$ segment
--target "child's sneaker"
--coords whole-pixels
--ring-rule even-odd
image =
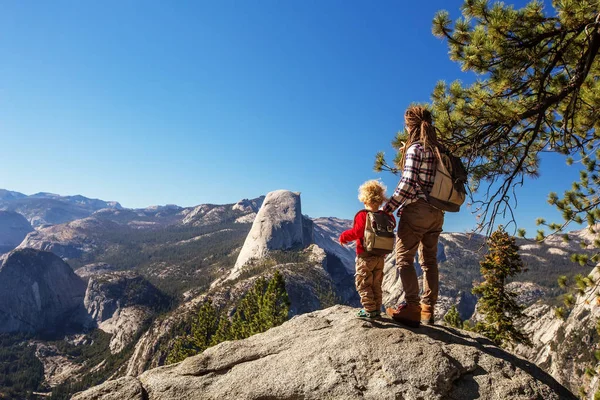
[[[380,312],[377,310],[369,312],[364,309],[362,309],[357,313],[357,317],[362,318],[371,319],[375,319],[380,317]]]

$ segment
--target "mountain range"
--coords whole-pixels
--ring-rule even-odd
[[[1,281],[8,282],[0,292],[0,317],[14,322],[1,325],[0,331],[23,332],[35,349],[35,357],[43,366],[44,374],[38,385],[41,392],[53,390],[55,399],[119,376],[138,376],[149,369],[163,365],[178,332],[202,302],[209,298],[220,308],[227,309],[246,292],[256,279],[279,270],[284,276],[291,303],[290,316],[298,315],[340,304],[357,307],[359,303],[354,286],[354,247],[341,247],[336,240],[342,231],[351,227],[352,221],[332,217],[312,218],[302,214],[300,194],[283,190],[225,205],[205,204],[193,207],[157,206],[140,209],[125,209],[117,203],[76,196],[62,196],[44,193],[29,196],[0,189],[0,225]],[[570,232],[568,243],[557,236],[540,243],[522,239],[518,241],[521,255],[529,269],[510,284],[535,320],[558,324],[549,314],[562,291],[555,282],[558,276],[590,272],[579,270],[569,260],[570,253],[579,252],[589,237],[585,230]],[[467,320],[474,314],[477,299],[471,292],[472,284],[480,279],[479,262],[486,250],[484,236],[463,233],[442,233],[438,250],[441,286],[436,316],[439,321],[452,305],[457,305],[462,318]],[[583,384],[590,391],[599,384],[556,372],[559,357],[573,357],[573,351],[556,351],[548,362],[548,353],[557,349],[551,339],[536,340],[532,349],[517,349],[518,353],[532,360],[543,360],[554,377],[574,391]],[[392,306],[402,299],[403,292],[392,256],[385,259],[384,302]],[[14,266],[27,265],[27,285],[10,284],[10,279],[23,279]],[[14,315],[14,299],[27,299],[29,306]],[[59,294],[75,293],[76,303],[65,303]],[[34,317],[41,310],[55,310],[43,319]],[[65,311],[71,314],[69,325],[60,325]],[[48,278],[65,275],[65,266],[75,271],[67,278]],[[577,330],[586,332],[594,327],[579,323]],[[523,324],[534,334],[537,328],[530,321]],[[13,321],[34,321],[35,327]],[[57,285],[56,279],[67,283],[68,287]],[[56,334],[65,338],[57,343]],[[575,362],[575,368],[586,368]]]
[[[27,195],[17,192],[0,189],[0,210],[17,212],[25,217],[33,227],[65,223],[81,218],[84,218],[101,209],[122,209],[121,205],[117,202],[108,202],[96,199],[91,199],[80,195],[70,196],[62,196],[55,194],[42,192],[31,195]]]

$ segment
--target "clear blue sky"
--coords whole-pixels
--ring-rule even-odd
[[[431,35],[431,21],[436,10],[446,8],[457,18],[462,1],[389,1],[367,2],[355,0],[251,1],[70,1],[43,2],[7,1],[0,5],[0,134],[3,166],[0,170],[0,187],[29,194],[44,191],[120,201],[126,208],[171,203],[188,206],[204,203],[230,203],[283,188],[302,192],[303,212],[313,217],[328,216],[351,218],[361,206],[357,199],[357,187],[367,179],[381,177],[392,192],[397,178],[372,172],[375,152],[382,150],[392,156],[390,142],[403,123],[402,115],[409,102],[426,102],[437,80],[473,79],[461,73],[459,66],[448,60],[446,43]],[[556,215],[544,201],[549,190],[562,192],[578,174],[555,157],[543,160],[542,177],[521,190],[517,217],[532,234],[535,217]],[[473,226],[474,218],[466,211],[447,217],[446,231],[463,231]]]

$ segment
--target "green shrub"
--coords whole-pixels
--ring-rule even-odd
[[[286,321],[288,317],[290,305],[282,273],[276,271],[271,279],[267,280],[262,277],[258,278],[248,292],[237,302],[231,321],[224,312],[219,313],[210,300],[203,303],[198,312],[195,320],[189,330],[189,334],[178,337],[166,360],[168,364],[178,362],[190,356],[200,353],[209,347],[227,340],[237,340],[246,338],[255,334],[263,332]]]
[[[458,328],[463,328],[463,322],[461,318],[455,305],[453,305],[444,317],[444,321],[450,326]]]

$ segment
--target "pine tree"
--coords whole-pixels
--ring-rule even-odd
[[[286,321],[288,317],[290,304],[287,292],[285,286],[285,282],[282,274],[278,271],[276,271],[268,284],[264,297],[262,313],[262,322],[263,326],[261,328],[265,330],[281,324]]]
[[[190,356],[200,353],[210,346],[212,337],[216,333],[218,326],[218,314],[216,308],[212,305],[212,301],[209,299],[202,303],[198,311],[192,324],[190,334],[181,336],[176,339],[166,359],[167,364],[175,363],[181,361]]]
[[[181,361],[190,356],[200,353],[209,347],[228,340],[240,340],[282,324],[288,317],[290,304],[283,275],[277,270],[271,279],[267,280],[260,276],[250,289],[236,305],[231,321],[225,312],[220,314],[209,299],[202,304],[191,326],[189,334],[177,338],[165,361],[169,364]]]
[[[220,317],[218,326],[217,330],[213,336],[211,340],[211,345],[215,345],[219,343],[233,339],[231,327],[231,323],[227,315],[223,314]]]
[[[493,231],[497,216],[511,215],[511,209],[516,203],[516,195],[525,178],[538,176],[540,172],[540,153],[553,152],[570,156],[566,162],[580,165],[581,178],[562,197],[550,192],[548,202],[560,209],[564,223],[539,222],[553,231],[561,230],[568,222],[587,222],[593,234],[595,225],[600,219],[600,120],[600,11],[597,0],[561,0],[546,8],[543,1],[535,0],[518,10],[510,4],[485,0],[464,0],[461,17],[453,21],[447,11],[438,12],[433,21],[432,34],[447,41],[451,59],[476,78],[472,84],[439,82],[433,90],[431,108],[441,139],[454,153],[463,157],[470,173],[473,208],[481,221],[479,227],[489,235]],[[375,169],[397,171],[395,166],[388,165],[381,152],[376,158]],[[600,255],[589,256],[591,262],[600,262]],[[401,132],[394,143],[396,147],[403,138]],[[538,238],[544,238],[544,231],[539,231]],[[596,247],[600,247],[600,240],[595,240]]]
[[[515,243],[515,239],[507,234],[501,225],[491,236],[488,242],[489,252],[480,263],[481,271],[484,281],[479,285],[473,288],[473,293],[481,296],[478,302],[478,309],[484,315],[484,320],[475,325],[474,330],[485,335],[498,344],[529,343],[528,337],[515,325],[515,320],[524,316],[522,312],[523,307],[516,303],[516,294],[507,290],[505,284],[507,279],[523,271],[524,265],[518,253],[518,247]]]
[[[254,334],[263,332],[284,322],[288,317],[290,305],[283,277],[277,270],[272,278],[267,282],[264,278],[258,278],[253,287],[246,295],[239,304],[232,318],[231,333],[233,339],[242,339],[250,336]]]
[[[259,320],[262,298],[266,290],[267,284],[266,280],[262,276],[255,281],[253,286],[239,303],[233,316],[231,330],[233,339],[236,340],[243,339],[260,332],[259,326],[260,324]]]
[[[196,321],[192,324],[191,340],[195,348],[198,349],[198,353],[203,351],[210,346],[212,336],[214,335],[218,327],[218,314],[217,309],[213,306],[212,302],[209,298],[201,306],[197,314]]]
[[[178,337],[173,344],[173,345],[167,356],[166,360],[166,364],[171,364],[179,362],[190,356],[198,354],[198,350],[191,343],[187,336],[185,337]]]
[[[460,317],[459,313],[455,305],[453,305],[450,309],[445,315],[444,317],[444,321],[450,326],[452,326],[458,328],[463,328],[463,321]]]

